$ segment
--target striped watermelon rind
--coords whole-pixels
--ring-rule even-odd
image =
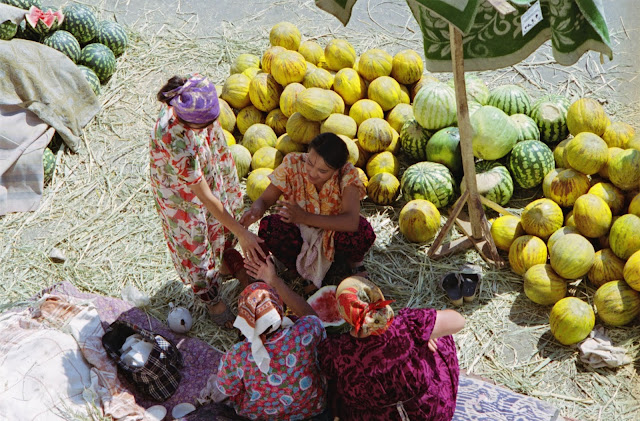
[[[513,194],[514,188],[513,181],[508,169],[503,165],[496,161],[480,161],[475,164],[477,185],[479,194],[492,201],[504,207],[510,200]],[[464,191],[466,186],[464,176],[461,185],[461,190]]]
[[[34,6],[41,8],[41,4],[42,4],[40,0],[0,0],[0,3],[3,3],[12,6],[27,10]]]
[[[540,140],[548,144],[556,143],[565,139],[569,133],[568,128],[566,123],[567,113],[570,103],[568,99],[559,95],[552,94],[546,95],[540,98],[533,103],[529,115],[536,123],[540,132]]]
[[[456,103],[454,90],[446,84],[441,82],[434,82],[424,86],[415,96],[413,106],[415,120],[424,128],[428,130],[438,130],[453,125],[457,119]]]
[[[40,40],[40,35],[35,32],[26,22],[26,20],[22,20],[18,26],[17,31],[15,38],[17,38],[34,41],[39,42]]]
[[[408,155],[413,161],[423,161],[427,159],[426,146],[431,135],[428,131],[421,126],[414,118],[405,122],[400,130],[399,139],[401,148],[407,156]]]
[[[58,30],[43,39],[43,44],[55,49],[65,54],[76,64],[79,60],[81,51],[80,44],[72,34],[63,30]]]
[[[43,152],[43,162],[44,178],[45,182],[50,181],[53,175],[55,168],[56,160],[55,156],[51,150],[48,146]]]
[[[116,57],[120,56],[125,51],[128,46],[129,41],[127,33],[121,25],[113,21],[101,21],[98,26],[97,34],[94,41],[105,45],[110,48]]]
[[[493,106],[502,110],[508,115],[519,114],[528,114],[531,109],[531,98],[524,88],[517,85],[502,85],[492,90],[489,96],[487,105]]]
[[[101,93],[100,81],[98,77],[94,71],[90,68],[83,65],[76,66],[80,69],[95,95],[97,96]]]
[[[455,175],[460,175],[462,172],[462,160],[460,142],[460,136],[458,127],[447,127],[436,132],[429,140],[426,146],[427,161],[440,163],[444,165]]]
[[[509,116],[510,119],[518,131],[518,136],[517,143],[525,140],[540,140],[540,131],[536,123],[532,118],[527,115],[523,114],[514,114]]]
[[[79,63],[88,67],[94,71],[98,77],[101,83],[106,83],[115,71],[116,63],[115,55],[113,53],[107,46],[99,43],[92,43],[84,47],[81,52]]]
[[[10,40],[14,37],[16,36],[18,29],[18,25],[8,20],[0,24],[0,40]]]
[[[490,93],[488,88],[484,81],[479,77],[472,73],[465,73],[465,81],[467,96],[469,101],[473,100],[481,105],[487,105],[489,98]],[[446,82],[450,87],[454,88],[455,83],[453,78]],[[471,115],[471,109],[470,112]]]
[[[96,16],[92,10],[88,7],[80,4],[69,4],[71,5],[64,6],[62,10],[65,17],[61,29],[65,30],[73,34],[80,44],[83,45],[90,42],[96,36],[98,28],[98,21]]]
[[[526,140],[516,144],[510,153],[508,164],[514,179],[519,186],[526,189],[535,187],[541,184],[547,174],[555,168],[555,161],[553,151],[543,142],[536,140]]]
[[[424,161],[412,165],[406,169],[402,176],[400,184],[404,200],[408,202],[412,200],[419,199],[427,200],[434,204],[438,209],[447,206],[453,197],[454,193],[454,180],[452,175],[448,168],[441,164],[432,162]]]

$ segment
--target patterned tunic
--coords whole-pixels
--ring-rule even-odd
[[[302,420],[322,413],[326,405],[326,385],[317,367],[316,347],[326,335],[320,319],[315,316],[306,316],[297,320],[295,324],[276,333],[264,343],[271,358],[269,374],[263,374],[253,361],[250,342],[245,341],[235,344],[222,358],[218,372],[218,389],[230,398],[238,414],[251,419],[272,420]]]
[[[400,309],[385,334],[358,339],[348,334],[330,336],[318,346],[318,357],[321,369],[335,385],[334,407],[341,421],[357,420],[368,421],[380,420],[389,421],[402,419],[396,405],[400,402],[411,420],[443,421],[452,419],[455,408],[459,371],[455,345],[452,336],[438,338],[438,349],[436,353],[431,352],[427,345],[436,320],[436,311],[432,309]]]
[[[215,270],[220,264],[228,232],[220,222],[212,216],[188,186],[199,182],[204,177],[215,196],[219,198],[227,211],[237,218],[242,210],[243,199],[234,163],[219,122],[215,122],[212,127],[199,130],[186,127],[176,118],[171,107],[163,105],[150,138],[150,179],[156,205],[173,262],[182,281],[192,286],[195,293],[205,300],[216,300],[220,281]]]
[[[327,180],[319,192],[313,183],[308,180],[306,164],[307,153],[289,153],[284,158],[283,162],[269,176],[271,183],[281,191],[286,199],[296,202],[301,208],[310,213],[325,215],[336,215],[342,210],[342,196],[344,188],[351,185],[356,187],[359,192],[359,199],[363,200],[366,195],[366,191],[356,168],[348,161],[331,179]],[[325,230],[323,237],[323,248],[326,258],[333,261],[334,253],[334,231]]]

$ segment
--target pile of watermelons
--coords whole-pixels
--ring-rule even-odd
[[[96,95],[100,94],[100,85],[106,83],[113,74],[116,68],[116,60],[126,49],[128,45],[128,36],[123,27],[115,21],[99,20],[96,15],[89,7],[79,4],[69,4],[60,9],[50,6],[42,5],[41,0],[0,0],[1,3],[25,9],[25,19],[18,26],[9,21],[0,23],[0,40],[10,40],[15,37],[40,42],[65,54],[81,69]]]

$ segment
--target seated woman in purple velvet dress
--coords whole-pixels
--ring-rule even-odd
[[[328,378],[330,386],[329,392],[334,415],[342,421],[357,420],[367,421],[378,420],[425,420],[436,421],[451,420],[455,410],[459,371],[455,344],[451,335],[462,329],[466,320],[454,310],[414,309],[404,308],[395,314],[378,288],[369,280],[359,277],[350,277],[341,282],[336,292],[340,312],[342,316],[353,328],[349,333],[328,336],[318,347],[318,358],[321,369]]]

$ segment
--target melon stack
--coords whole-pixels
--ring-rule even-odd
[[[527,205],[520,216],[501,216],[493,222],[491,231],[497,247],[508,252],[511,269],[524,277],[524,292],[531,300],[542,305],[554,305],[550,320],[552,332],[562,344],[578,343],[589,334],[595,322],[595,314],[604,323],[613,326],[621,326],[632,322],[640,313],[640,200],[640,143],[631,126],[621,122],[611,122],[602,106],[594,99],[582,98],[567,106],[566,125],[570,137],[557,145],[554,151],[558,167],[548,173],[543,182],[544,197]],[[585,302],[575,297],[566,298],[567,284],[580,279],[587,280],[595,292],[592,297],[595,311]]]

